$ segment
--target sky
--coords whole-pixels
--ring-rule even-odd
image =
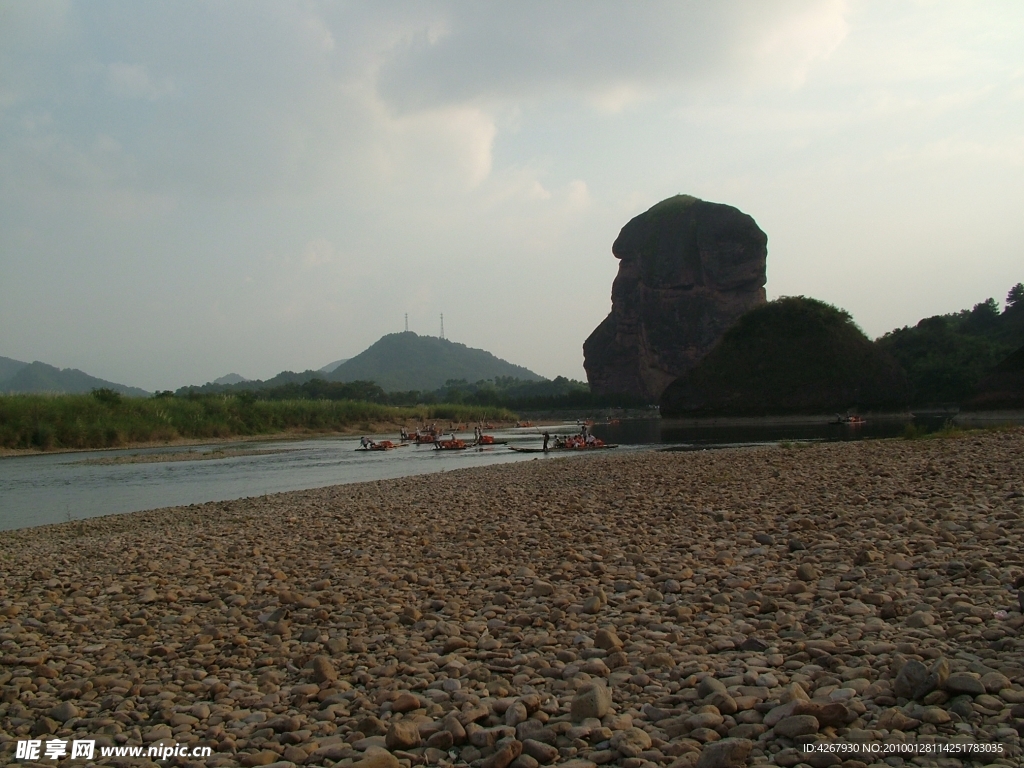
[[[383,335],[404,329],[437,336],[442,312],[447,337],[544,374],[584,379],[582,343],[607,314],[617,263],[610,246],[626,221],[679,192],[737,206],[768,234],[767,296],[809,295],[845,308],[870,337],[994,297],[1000,301],[1024,275],[1024,8],[1017,0],[978,2],[796,0],[423,2],[208,1],[146,2],[0,0],[0,355],[66,367],[153,391],[206,382],[232,371],[253,379],[313,368],[359,353]]]

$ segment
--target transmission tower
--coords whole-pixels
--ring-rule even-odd
[[[408,317],[408,313],[405,313],[405,332],[409,332]]]
[[[443,313],[441,313],[440,318],[440,337],[441,339],[445,339],[444,325],[443,318]]]

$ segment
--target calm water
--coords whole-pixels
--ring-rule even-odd
[[[793,441],[844,441],[898,437],[904,434],[907,422],[895,421],[871,421],[859,426],[832,424],[796,424],[692,427],[670,419],[623,420],[620,424],[594,425],[594,434],[607,442],[623,444],[647,444],[670,445],[684,450]],[[918,419],[914,424],[927,430],[942,427],[943,419],[923,421]]]
[[[80,464],[83,460],[149,453],[167,453],[190,450],[186,448],[133,449],[17,457],[0,459],[0,530],[29,527],[108,514],[231,499],[340,484],[393,478],[544,457],[513,452],[504,446],[456,452],[440,452],[428,446],[409,446],[385,452],[355,451],[359,438],[331,438],[297,441],[221,444],[216,447],[281,451],[276,453],[206,460],[108,465]],[[501,437],[530,446],[538,437],[519,429]],[[199,452],[210,448],[191,447]]]
[[[502,446],[462,452],[438,452],[429,447],[410,446],[386,452],[357,452],[355,438],[331,438],[302,441],[243,443],[217,446],[222,448],[243,447],[281,452],[210,460],[106,465],[81,464],[82,460],[128,455],[191,450],[161,448],[46,455],[0,459],[0,531],[109,514],[246,497],[339,484],[385,479],[508,462],[552,458],[561,454],[519,454]],[[836,440],[894,436],[902,433],[903,424],[868,424],[855,429],[831,426],[715,428],[685,429],[656,419],[627,421],[614,425],[597,425],[592,429],[598,437],[629,449],[676,447],[684,450],[796,440]],[[521,446],[540,447],[540,429],[497,431],[495,436]],[[574,424],[550,429],[552,433],[576,431]]]

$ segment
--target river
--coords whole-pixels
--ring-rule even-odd
[[[426,446],[409,446],[385,452],[356,451],[357,438],[329,437],[319,439],[245,442],[202,447],[157,448],[33,455],[0,459],[0,530],[23,528],[132,511],[257,496],[286,491],[407,476],[515,461],[553,458],[562,454],[519,454],[501,446],[456,452],[440,452]],[[608,443],[619,443],[624,451],[671,447],[684,450],[802,440],[833,440],[896,436],[902,432],[904,424],[871,423],[855,429],[823,425],[798,425],[690,428],[655,418],[594,426],[593,432]],[[540,429],[496,431],[495,437],[522,446],[540,446]],[[227,458],[139,462],[138,457],[168,458],[167,454],[210,451],[216,449],[228,451]],[[554,433],[576,431],[574,424],[548,428]],[[133,463],[110,463],[111,459]]]

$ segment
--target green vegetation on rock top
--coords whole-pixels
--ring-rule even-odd
[[[698,202],[703,202],[700,198],[684,194],[679,194],[664,200],[656,204],[647,211],[647,215],[653,217],[657,217],[678,212],[687,208]]]

